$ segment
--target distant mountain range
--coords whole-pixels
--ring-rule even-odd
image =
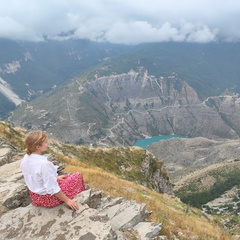
[[[9,112],[15,109],[16,105],[23,101],[29,101],[54,87],[65,83],[72,78],[79,75],[87,69],[97,65],[103,61],[119,54],[129,48],[128,46],[107,44],[101,43],[96,43],[85,40],[60,42],[61,41],[51,41],[35,43],[29,42],[17,42],[4,39],[0,39],[0,100],[0,116],[2,119],[6,117]],[[19,99],[17,101],[12,98],[13,93],[15,95],[15,99]]]
[[[240,108],[239,103],[240,79],[240,44],[197,44],[175,43],[156,43],[133,46],[103,44],[84,41],[66,42],[20,43],[11,42],[11,52],[1,60],[1,78],[7,83],[13,94],[19,96],[19,101],[23,101],[8,119],[14,123],[30,129],[43,129],[65,142],[104,145],[132,145],[137,140],[146,136],[153,136],[161,134],[176,134],[195,137],[200,136],[211,138],[230,138],[237,139],[240,135],[239,124]],[[12,98],[8,97],[4,104],[1,104],[2,118],[6,117],[9,112],[14,110]],[[11,53],[16,53],[15,57],[10,57]],[[10,44],[3,41],[2,46]],[[0,94],[2,98],[6,99],[6,95]]]

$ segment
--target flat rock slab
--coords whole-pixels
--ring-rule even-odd
[[[61,205],[50,210],[42,207],[35,207],[31,205],[12,210],[4,214],[1,218],[0,235],[2,239],[22,239],[26,240],[39,239],[60,239],[65,240],[72,239],[70,240],[89,239],[114,239],[114,233],[112,229],[110,221],[101,220],[102,218],[97,217],[98,213],[97,210],[90,208],[86,205],[79,205],[80,208],[76,213],[66,207],[65,205]]]

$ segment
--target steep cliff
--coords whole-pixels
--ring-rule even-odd
[[[240,114],[239,95],[227,95],[210,97],[203,101],[200,100],[195,90],[185,81],[181,79],[174,73],[168,77],[160,77],[158,78],[148,74],[147,70],[141,68],[138,72],[132,71],[126,74],[113,75],[105,77],[97,77],[89,80],[87,76],[73,80],[68,85],[56,90],[41,97],[30,103],[24,104],[15,111],[9,119],[17,125],[21,125],[28,129],[45,129],[58,139],[66,142],[87,144],[104,145],[132,145],[137,140],[146,136],[152,136],[168,134],[175,134],[194,137],[199,136],[210,138],[238,138],[239,134],[240,124],[237,120]]]

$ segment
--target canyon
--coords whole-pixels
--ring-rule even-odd
[[[235,139],[239,138],[240,132],[240,123],[238,120],[240,116],[240,99],[238,94],[227,91],[218,96],[208,97],[202,101],[199,97],[197,93],[187,82],[183,80],[175,73],[167,77],[157,77],[150,75],[146,69],[142,69],[137,72],[132,70],[126,74],[119,74],[103,77],[97,77],[89,79],[85,76],[74,79],[68,84],[44,94],[35,100],[30,102],[24,103],[9,117],[9,121],[17,125],[25,127],[27,129],[43,129],[62,141],[75,144],[96,145],[132,145],[138,140],[147,136],[152,136],[174,134],[191,137],[198,137],[200,136],[212,139]]]

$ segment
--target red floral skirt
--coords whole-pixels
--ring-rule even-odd
[[[70,199],[74,198],[77,194],[85,190],[84,181],[82,176],[80,173],[76,172],[76,173],[70,175],[66,178],[60,181],[58,181],[59,186],[64,194]],[[63,203],[63,201],[56,197],[56,196],[48,194],[42,195],[29,191],[32,202],[33,205],[38,206],[47,207],[45,208],[50,208],[54,207]]]

